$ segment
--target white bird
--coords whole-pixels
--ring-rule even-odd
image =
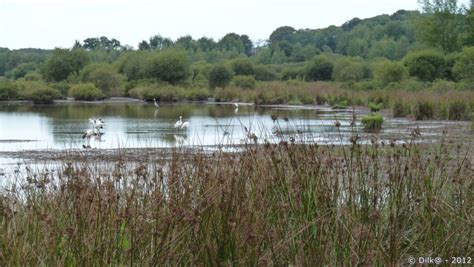
[[[90,139],[93,138],[97,138],[99,139],[104,134],[97,131],[94,129],[87,129],[83,134],[82,138],[87,140],[87,145],[83,145],[84,148],[90,148]]]
[[[102,119],[98,118],[100,119],[94,119],[90,118],[89,121],[92,125],[93,129],[95,128],[96,129],[102,129],[104,127],[105,123]]]
[[[238,103],[234,103],[234,107],[237,108],[239,108],[239,104]]]
[[[159,108],[159,104],[157,102],[155,98],[152,100],[154,100],[154,104],[156,108]]]
[[[190,124],[187,120],[186,122],[182,123],[181,128],[180,126],[181,129],[188,128]]]
[[[234,103],[234,108],[235,106],[234,113],[238,113],[239,107],[238,103]]]
[[[175,123],[174,128],[178,128],[181,127],[182,123],[183,124],[182,120],[182,116],[180,116],[178,121]]]

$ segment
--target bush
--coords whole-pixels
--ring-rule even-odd
[[[470,46],[472,47],[465,47],[460,54],[459,58],[454,65],[453,70],[453,72],[456,78],[460,80],[465,80],[470,82],[474,82],[474,46]]]
[[[170,49],[161,52],[157,55],[153,57],[149,60],[146,73],[149,78],[153,78],[158,80],[167,82],[173,84],[184,81],[188,78],[190,74],[188,58],[186,52],[178,50]]]
[[[449,108],[448,115],[449,120],[469,120],[469,117],[470,113],[467,104],[461,101],[456,101],[449,104]]]
[[[377,112],[382,109],[384,105],[382,104],[384,103],[378,103],[370,102],[368,105],[369,109],[370,107],[371,112]]]
[[[413,113],[415,117],[416,120],[420,120],[431,119],[434,117],[434,104],[430,102],[426,101],[418,101],[414,107]]]
[[[72,86],[69,90],[69,91],[68,95],[76,100],[82,100],[89,101],[98,100],[104,98],[105,96],[100,89],[97,88],[94,84],[90,83],[85,83],[87,84],[80,84]]]
[[[443,54],[435,50],[424,50],[422,51],[414,52],[407,55],[404,60],[404,63],[408,70],[410,76],[416,77],[423,81],[433,81],[437,79],[441,79],[445,77],[446,73],[446,60]]]
[[[247,89],[251,89],[255,88],[256,84],[256,81],[254,77],[253,76],[237,75],[231,80],[231,84],[234,86]]]
[[[410,114],[410,106],[403,103],[404,102],[398,101],[396,102],[395,102],[392,109],[393,109],[393,117],[405,117]]]
[[[378,114],[372,114],[370,115],[364,116],[361,121],[362,125],[364,126],[364,130],[367,131],[377,131],[381,129],[383,124],[384,120],[382,116]]]
[[[89,54],[85,50],[81,49],[75,49],[71,50],[65,49],[55,49],[52,54],[44,64],[42,68],[42,72],[43,76],[49,81],[60,81],[65,80],[68,76],[72,74],[77,73],[90,61]]]
[[[258,65],[254,67],[255,73],[255,79],[259,81],[269,81],[278,80],[278,74],[272,69],[268,66],[264,65]]]
[[[55,99],[59,99],[61,96],[60,92],[57,90],[49,87],[45,87],[43,88],[39,88],[31,92],[28,97],[29,100],[33,101],[34,104],[53,104]]]
[[[244,75],[246,76],[255,75],[255,70],[253,65],[247,57],[240,57],[242,58],[237,58],[231,61],[230,64],[235,75]]]
[[[311,61],[307,64],[305,72],[305,79],[309,81],[318,81],[322,80],[324,81],[331,80],[332,75],[334,66],[327,58],[321,56],[317,56],[319,57],[316,57]]]
[[[390,83],[397,83],[403,80],[406,71],[404,66],[401,64],[397,62],[385,61],[381,61],[383,62],[380,62],[375,65],[374,74],[374,79],[379,82],[384,86]]]
[[[339,59],[336,63],[334,67],[333,76],[334,80],[342,82],[350,82],[359,81],[363,79],[366,71],[362,63],[346,57]]]
[[[232,78],[233,74],[231,70],[226,66],[222,64],[218,64],[213,66],[210,70],[209,75],[209,85],[211,88],[220,87],[224,87],[228,85]]]
[[[17,87],[14,83],[6,81],[7,82],[0,82],[0,101],[16,100],[18,98]]]

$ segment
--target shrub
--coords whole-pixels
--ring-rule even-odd
[[[248,76],[255,75],[255,70],[253,65],[247,57],[240,57],[242,58],[237,58],[233,60],[230,62],[232,69],[236,76],[237,75],[243,75]]]
[[[94,84],[90,83],[85,83],[87,84],[80,84],[72,86],[69,90],[68,96],[75,98],[75,100],[80,100],[91,101],[101,99],[105,97],[101,90],[97,88]]]
[[[114,70],[110,64],[104,63],[94,63],[96,64],[91,64],[82,69],[79,75],[82,82],[87,83],[92,83],[106,95],[109,96],[117,96],[121,95],[122,91],[122,86],[125,79],[123,75],[119,74]]]
[[[426,101],[418,101],[414,107],[413,113],[415,117],[416,120],[420,120],[431,119],[434,117],[434,107],[433,103]]]
[[[398,102],[395,102],[392,109],[393,109],[393,117],[405,117],[410,114],[410,106],[400,101],[396,101]]]
[[[377,112],[381,109],[383,108],[383,103],[378,103],[370,102],[368,105],[369,109],[370,107],[371,112]]]
[[[59,99],[61,96],[60,92],[57,90],[49,87],[45,87],[43,88],[39,88],[31,92],[28,97],[29,100],[33,101],[34,104],[53,104],[55,99]]]
[[[437,79],[441,79],[445,77],[446,71],[446,62],[445,58],[443,54],[435,50],[422,50],[424,51],[419,51],[408,54],[404,59],[404,63],[408,70],[410,76],[416,77],[423,81],[433,81]]]
[[[450,102],[449,107],[448,116],[449,120],[469,120],[469,117],[470,113],[467,104],[461,101],[455,101],[451,103]]]
[[[345,82],[352,82],[364,79],[365,69],[362,63],[349,58],[344,57],[338,60],[334,66],[333,77],[336,81]]]
[[[167,82],[174,84],[184,81],[190,75],[189,64],[187,54],[183,51],[179,50],[169,49],[161,52],[150,59],[148,63],[146,72],[148,77]]]
[[[257,65],[254,67],[255,73],[255,79],[259,81],[269,81],[278,80],[278,74],[272,69],[268,66],[264,65]]]
[[[65,80],[68,76],[72,74],[77,73],[90,61],[89,54],[83,49],[75,49],[71,50],[65,49],[55,49],[52,54],[44,64],[42,67],[42,72],[43,76],[49,81],[60,81]]]
[[[364,130],[367,131],[377,131],[381,129],[383,124],[384,120],[382,116],[378,114],[372,114],[370,115],[364,116],[361,121],[362,125],[364,126]]]
[[[385,61],[381,61],[383,62],[380,62],[375,65],[374,74],[374,79],[384,85],[395,82],[399,82],[403,80],[406,71],[404,66],[401,64],[397,62]]]
[[[14,83],[6,81],[7,82],[0,82],[0,101],[14,100],[18,98],[17,86]]]
[[[224,87],[228,85],[232,78],[233,74],[231,70],[226,66],[222,64],[217,64],[212,67],[209,73],[209,84],[211,88],[220,87]]]
[[[256,84],[256,81],[254,77],[253,76],[237,75],[238,76],[234,76],[231,82],[232,85],[238,87],[247,89],[251,89],[255,88]]]
[[[326,58],[321,56],[317,56],[319,57],[316,57],[311,61],[307,64],[305,72],[305,79],[309,81],[317,81],[321,80],[326,81],[331,79],[333,71],[334,65]]]
[[[464,80],[474,82],[474,46],[470,46],[472,47],[465,47],[460,54],[459,58],[454,65],[453,70],[453,72],[457,79]]]

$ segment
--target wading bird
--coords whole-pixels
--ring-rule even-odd
[[[87,140],[87,144],[85,146],[83,143],[83,148],[91,148],[90,144],[90,140],[91,138],[95,138],[98,140],[100,140],[101,136],[104,134],[99,131],[94,129],[87,129],[83,134],[82,138]]]
[[[152,100],[154,100],[154,104],[156,108],[159,108],[159,104],[157,102],[155,98]]]
[[[238,113],[239,105],[238,103],[234,103],[234,108],[235,106],[234,113]]]
[[[174,124],[174,128],[180,128],[181,127],[183,123],[182,120],[182,116],[180,116],[178,121]]]
[[[183,122],[180,128],[183,129],[188,128],[190,124],[190,122],[186,121],[187,122]]]

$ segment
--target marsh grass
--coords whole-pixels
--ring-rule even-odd
[[[357,135],[351,139],[352,146],[319,146],[315,144],[297,144],[291,138],[278,144],[247,145],[237,153],[174,150],[166,155],[148,154],[137,161],[130,162],[125,152],[117,151],[113,162],[76,154],[60,160],[56,172],[30,170],[0,191],[0,265],[195,265],[312,265],[316,262],[321,265],[396,265],[405,263],[409,256],[435,256],[468,255],[472,250],[473,178],[472,153],[468,147],[443,141],[436,145],[416,144],[421,133],[415,128],[412,142],[399,145],[394,140],[387,144],[373,139],[371,145],[359,145]]]

